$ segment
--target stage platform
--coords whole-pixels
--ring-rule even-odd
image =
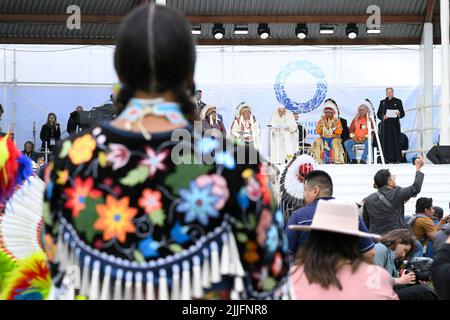
[[[351,164],[342,164],[340,165],[319,165],[319,169],[328,172],[333,180],[335,197],[344,201],[359,202],[368,195],[376,191],[373,187],[373,177],[378,170],[384,168],[389,169],[392,174],[396,176],[397,185],[403,187],[409,186],[413,184],[416,169],[414,165],[410,164],[388,164],[384,165],[380,164],[367,165]],[[409,215],[415,213],[415,202],[418,197],[432,197],[434,205],[442,207],[445,215],[450,213],[449,207],[450,197],[450,165],[436,165],[426,163],[422,169],[425,176],[422,189],[418,196],[409,200],[405,205],[405,215]],[[281,173],[284,168],[280,167]]]

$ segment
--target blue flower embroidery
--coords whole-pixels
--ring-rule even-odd
[[[273,225],[272,225],[267,232],[267,238],[265,243],[269,252],[271,253],[275,252],[276,249],[278,244],[278,233],[277,228]]]
[[[197,149],[199,153],[204,154],[209,154],[219,146],[219,142],[215,139],[211,137],[207,137],[200,139],[197,143]]]
[[[47,186],[46,195],[47,193],[47,199],[51,199],[53,192],[54,185],[53,181],[50,181]]]
[[[145,258],[158,257],[159,255],[158,250],[160,246],[159,242],[153,240],[152,236],[151,236],[139,242],[139,250],[143,255]]]
[[[249,207],[250,203],[249,199],[247,195],[246,189],[243,186],[237,195],[237,200],[241,208],[246,209]]]
[[[187,234],[189,227],[187,226],[182,227],[178,221],[172,229],[170,233],[171,236],[177,243],[182,244],[189,240],[190,240],[190,238]]]
[[[230,154],[231,153],[221,151],[215,154],[215,160],[216,164],[222,165],[226,168],[231,170],[235,169],[236,165],[234,157]]]
[[[284,223],[282,214],[280,210],[278,209],[275,213],[275,220],[282,228],[284,224]]]
[[[176,206],[178,211],[186,213],[185,218],[185,222],[191,222],[197,219],[202,225],[207,225],[210,217],[218,217],[219,214],[215,207],[216,202],[221,198],[211,193],[213,185],[209,184],[202,188],[197,186],[194,181],[191,181],[189,190],[185,189],[181,189],[179,193],[181,197],[181,203]]]

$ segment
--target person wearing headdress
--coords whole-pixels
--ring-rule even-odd
[[[284,220],[286,224],[294,211],[303,207],[305,203],[303,194],[304,190],[304,181],[307,174],[317,169],[317,163],[314,158],[307,154],[303,154],[300,150],[289,163],[281,174],[280,183],[280,208],[283,214]]]
[[[298,150],[299,133],[296,121],[292,112],[286,109],[285,105],[280,105],[273,113],[270,123],[271,132],[270,139],[270,161],[277,164],[283,164],[287,159],[292,157]]]
[[[369,130],[368,125],[368,119],[370,116],[370,112],[369,103],[366,99],[359,104],[358,111],[355,117],[352,121],[349,129],[350,133],[350,140],[345,141],[344,145],[348,155],[352,164],[358,163],[355,155],[353,151],[353,146],[357,144],[364,144],[364,150],[360,160],[360,164],[366,164],[369,149],[368,142],[368,134]],[[371,126],[371,130],[373,133],[374,124],[372,120],[370,120]]]
[[[236,116],[231,128],[231,133],[232,137],[246,144],[250,144],[254,146],[260,153],[262,149],[261,140],[261,129],[259,124],[255,117],[252,113],[251,107],[243,101],[237,108]]]
[[[216,106],[210,105],[208,105],[203,108],[201,112],[200,117],[202,121],[202,127],[203,131],[205,131],[209,129],[217,129],[221,132],[223,136],[226,136],[226,130],[222,120],[217,112]]]
[[[333,100],[329,99],[324,102],[324,113],[321,117],[316,126],[316,130],[319,137],[313,142],[313,153],[316,160],[320,163],[327,163],[325,164],[334,163],[341,164],[345,162],[344,155],[344,150],[342,146],[341,133],[342,135],[343,129],[342,124],[338,116],[337,105]]]

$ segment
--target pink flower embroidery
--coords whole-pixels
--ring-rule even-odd
[[[150,173],[149,172],[149,177],[153,177],[155,174],[157,170],[165,170],[166,168],[165,164],[163,162],[168,155],[170,153],[166,150],[165,150],[157,154],[155,152],[151,147],[146,147],[147,158],[146,158],[139,163],[146,166],[148,166]]]
[[[229,197],[229,192],[226,180],[222,176],[215,174],[211,175],[203,175],[196,178],[195,182],[201,189],[208,185],[212,185],[211,193],[219,198],[215,204],[215,209],[218,210],[222,209]]]
[[[107,156],[107,160],[113,164],[112,168],[114,171],[125,166],[128,162],[131,156],[130,152],[127,147],[121,144],[115,144],[111,143],[113,144],[109,144],[109,147],[110,151]]]
[[[144,189],[142,193],[142,197],[139,198],[138,203],[140,207],[144,209],[147,214],[149,214],[154,211],[162,208],[161,197],[161,192],[157,191],[154,191],[150,189]]]

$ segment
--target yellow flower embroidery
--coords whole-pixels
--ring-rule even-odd
[[[60,170],[58,170],[57,173],[58,179],[57,177],[56,183],[61,185],[65,185],[68,179],[69,175],[69,173],[67,169],[66,169],[62,171]]]
[[[105,152],[101,151],[102,152],[99,152],[98,156],[98,160],[101,167],[103,168],[107,166],[107,156]]]
[[[95,150],[96,146],[96,142],[90,134],[86,134],[74,140],[72,147],[69,152],[69,157],[71,161],[74,165],[79,165],[87,162],[91,160],[93,155],[93,151]]]
[[[254,176],[254,171],[251,169],[245,169],[241,174],[242,178],[245,179],[249,179]]]

